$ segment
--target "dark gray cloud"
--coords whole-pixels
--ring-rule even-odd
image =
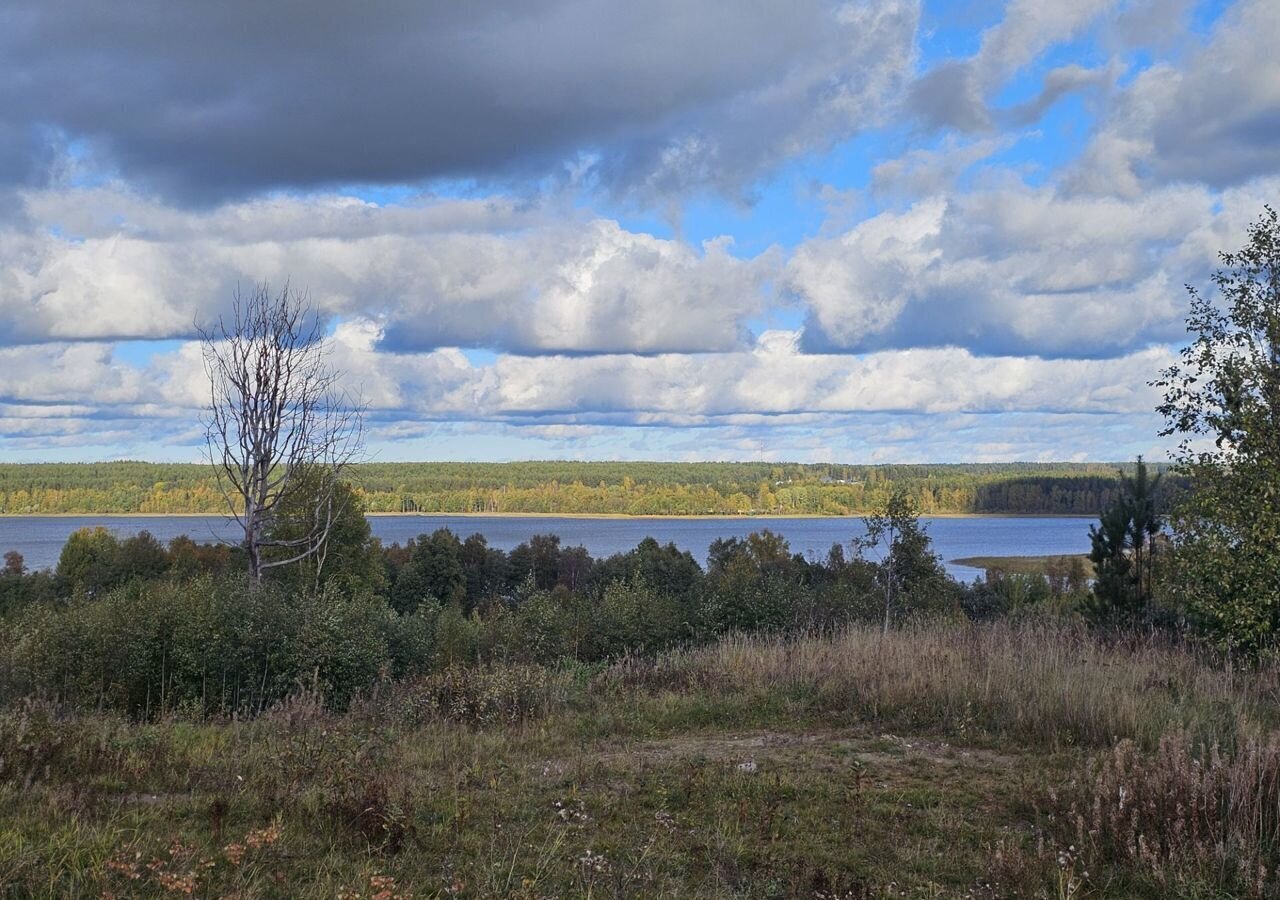
[[[1102,195],[1118,193],[1134,198],[1158,185],[1192,181],[1223,190],[1280,173],[1280,56],[1274,51],[1280,39],[1280,5],[1273,0],[1241,0],[1223,13],[1206,38],[1177,58],[1148,67],[1112,99],[1088,148],[1071,166],[1067,182],[1074,190]]]
[[[1005,108],[992,107],[988,102],[989,86],[984,86],[978,67],[972,61],[948,61],[935,67],[912,84],[908,92],[908,107],[925,129],[932,130],[948,129],[969,133],[986,132],[1011,127],[1020,127],[1035,124],[1057,102],[1069,95],[1107,86],[1113,82],[1118,73],[1114,67],[1088,68],[1073,64],[1055,68],[1045,74],[1039,93],[1026,102]]]
[[[991,116],[986,106],[983,87],[979,82],[977,72],[971,63],[963,61],[948,61],[935,67],[911,85],[908,101],[909,107],[928,129],[954,129],[966,132],[988,131],[992,124]]]
[[[1037,98],[1005,110],[992,106],[992,98],[1019,72],[1035,62],[1050,46],[1077,36],[1103,20],[1113,29],[1117,27],[1111,19],[1144,11],[1153,4],[1168,6],[1169,0],[1009,0],[1002,21],[984,31],[978,52],[965,59],[949,59],[932,67],[908,88],[908,107],[923,127],[930,130],[953,129],[965,132],[983,132],[1004,124],[1018,126],[1033,123],[1050,107],[1067,94],[1107,83],[1113,76],[1106,70],[1091,70],[1074,64],[1047,71]],[[1136,20],[1129,31],[1142,30]]]
[[[358,4],[328,0],[206,3],[13,0],[0,8],[0,178],[29,180],[41,165],[35,146],[50,133],[127,177],[187,197],[210,198],[280,187],[356,182],[410,182],[433,177],[525,175],[568,160],[587,159],[613,187],[658,191],[689,185],[738,188],[779,157],[848,135],[864,125],[909,66],[918,11],[912,2],[836,5],[828,1],[652,0],[505,0],[486,4],[400,0]]]
[[[1164,104],[1157,106],[1151,126],[1153,157],[1150,163],[1159,175],[1169,180],[1196,179],[1220,187],[1237,184],[1259,175],[1270,175],[1280,171],[1280,59],[1275,50],[1280,37],[1280,5],[1271,0],[1255,0],[1241,4],[1225,16],[1209,43],[1176,78],[1171,78],[1174,88],[1163,95]]]

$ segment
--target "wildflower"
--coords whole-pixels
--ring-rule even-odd
[[[579,857],[577,861],[587,872],[594,874],[606,874],[609,870],[609,864],[607,859],[603,855],[594,853],[589,847],[583,856]]]

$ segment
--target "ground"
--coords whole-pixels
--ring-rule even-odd
[[[1104,829],[1081,846],[1075,810],[1099,808],[1114,822],[1115,792],[1091,793],[1085,765],[1123,745],[1154,748],[1146,777],[1155,799],[1210,783],[1164,750],[1166,740],[1228,749],[1255,733],[1275,734],[1280,670],[1272,666],[1242,675],[1158,642],[1100,642],[1075,627],[937,625],[882,635],[873,627],[800,639],[731,638],[714,645],[596,668],[499,667],[387,687],[339,714],[305,693],[253,720],[136,721],[26,702],[0,713],[0,897],[396,897],[947,898],[1219,898],[1275,895],[1273,881],[1249,892],[1219,863],[1216,848],[1249,846],[1250,822],[1234,833],[1229,822],[1173,854],[1134,862]],[[1167,842],[1169,816],[1157,810],[1134,825],[1148,847]],[[1274,741],[1256,758],[1280,773],[1280,745]]]

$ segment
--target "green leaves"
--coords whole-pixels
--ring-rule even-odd
[[[1280,216],[1268,206],[1248,231],[1248,244],[1238,252],[1220,254],[1223,267],[1212,277],[1219,296],[1206,299],[1190,288],[1192,306],[1187,328],[1196,338],[1182,353],[1183,364],[1166,370],[1154,384],[1165,389],[1164,402],[1157,408],[1167,418],[1163,435],[1182,435],[1178,456],[1181,471],[1190,477],[1192,487],[1171,515],[1175,553],[1169,592],[1217,646],[1253,653],[1274,641],[1280,625],[1280,436]]]

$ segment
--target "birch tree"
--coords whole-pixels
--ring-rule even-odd
[[[1170,518],[1174,548],[1170,592],[1219,646],[1253,652],[1274,645],[1280,633],[1280,215],[1269,206],[1247,230],[1247,244],[1237,252],[1220,254],[1221,265],[1212,278],[1215,291],[1205,296],[1191,288],[1187,329],[1194,339],[1154,384],[1166,392],[1158,410],[1167,420],[1161,435],[1182,438],[1174,457],[1179,472],[1189,478],[1191,487],[1175,505]]]
[[[348,493],[337,490],[346,469],[361,456],[363,445],[362,410],[339,386],[340,373],[328,363],[322,323],[305,294],[286,286],[274,295],[264,283],[245,295],[237,290],[229,315],[199,329],[211,394],[204,418],[207,455],[230,513],[242,529],[250,579],[258,584],[266,571],[322,555]],[[271,527],[284,508],[298,509],[303,503],[308,511],[307,527],[282,533]]]

